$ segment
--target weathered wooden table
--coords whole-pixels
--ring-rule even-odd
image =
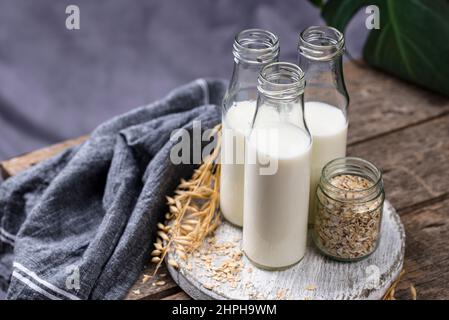
[[[434,94],[374,70],[360,63],[349,62],[345,66],[346,80],[351,99],[348,155],[363,157],[373,162],[383,170],[387,197],[399,213],[406,229],[406,242],[405,273],[396,290],[396,298],[403,299],[410,298],[409,284],[414,284],[419,299],[449,299],[449,99]],[[158,279],[149,279],[144,276],[152,274],[153,266],[149,264],[128,294],[127,299],[190,299],[173,281],[164,268],[159,273]],[[42,160],[55,154],[72,145],[82,142],[86,137],[81,137],[18,157],[1,163],[0,167],[4,178],[11,176]],[[165,284],[161,286],[152,285],[156,280],[164,280]]]

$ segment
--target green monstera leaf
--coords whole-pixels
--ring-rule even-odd
[[[380,18],[380,28],[371,30],[365,45],[363,54],[365,61],[371,65],[409,81],[443,94],[449,97],[449,0],[329,0],[322,5],[322,16],[328,24],[344,31],[354,14],[362,8],[371,5],[375,5],[379,8]]]

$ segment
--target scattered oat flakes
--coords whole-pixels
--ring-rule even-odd
[[[212,290],[215,286],[216,285],[209,283],[207,283],[203,285],[203,287],[209,290]]]
[[[144,275],[146,274],[143,275],[142,284],[143,284],[147,282],[151,277],[150,275]]]
[[[170,265],[175,268],[178,269],[179,267],[178,263],[173,259],[169,259],[168,261],[169,265]]]
[[[276,299],[278,300],[282,300],[284,299],[286,294],[284,289],[279,289],[276,294]]]
[[[316,286],[312,284],[308,285],[306,288],[306,290],[311,291],[312,291],[316,290]]]
[[[412,300],[416,300],[417,298],[417,294],[416,289],[413,284],[410,287],[410,291],[412,296]]]

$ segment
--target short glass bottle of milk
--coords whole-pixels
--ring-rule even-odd
[[[284,269],[299,262],[305,254],[308,224],[308,211],[312,139],[305,123],[303,108],[304,74],[296,64],[279,62],[270,64],[263,68],[258,79],[258,89],[259,93],[255,118],[246,144],[244,211],[243,250],[248,258],[258,267],[271,270]]]
[[[267,64],[278,60],[279,52],[279,44],[278,37],[268,31],[259,29],[250,29],[242,31],[236,35],[233,46],[234,66],[232,77],[226,94],[223,101],[222,118],[222,141],[220,195],[220,208],[225,218],[233,224],[239,226],[243,226],[243,203],[244,179],[245,137],[249,132],[256,108],[257,90],[257,78],[261,69]]]
[[[334,28],[326,26],[314,26],[306,29],[300,35],[298,48],[299,52],[299,65],[305,73],[306,85],[304,96],[305,106],[305,116],[307,125],[313,137],[309,215],[309,223],[313,224],[316,208],[316,191],[323,167],[331,160],[346,156],[347,133],[348,125],[347,110],[349,102],[349,98],[344,81],[342,63],[342,57],[344,50],[344,37],[342,33]]]

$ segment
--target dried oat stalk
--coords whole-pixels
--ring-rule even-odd
[[[205,238],[216,230],[220,222],[220,218],[218,209],[219,205],[219,191],[220,165],[215,161],[220,153],[221,141],[221,125],[217,125],[211,133],[211,137],[216,134],[217,136],[217,143],[214,150],[195,171],[191,179],[187,181],[182,179],[176,190],[173,197],[166,196],[169,208],[169,212],[165,214],[165,224],[159,223],[158,226],[157,239],[154,245],[154,249],[151,254],[152,258],[151,261],[157,264],[154,274],[156,274],[168,252],[172,252],[179,258],[185,261],[191,254],[201,246]],[[171,258],[168,263],[177,269],[178,263]]]
[[[398,285],[401,281],[404,274],[405,274],[405,270],[402,270],[398,278],[391,286],[384,295],[383,300],[396,300],[395,293],[396,293],[396,289]],[[410,284],[410,291],[412,301],[417,299],[417,294],[416,289],[413,284]]]
[[[384,295],[383,300],[396,300],[395,298],[395,294],[396,288],[402,277],[405,272],[405,270],[402,270],[398,278],[391,286]]]

